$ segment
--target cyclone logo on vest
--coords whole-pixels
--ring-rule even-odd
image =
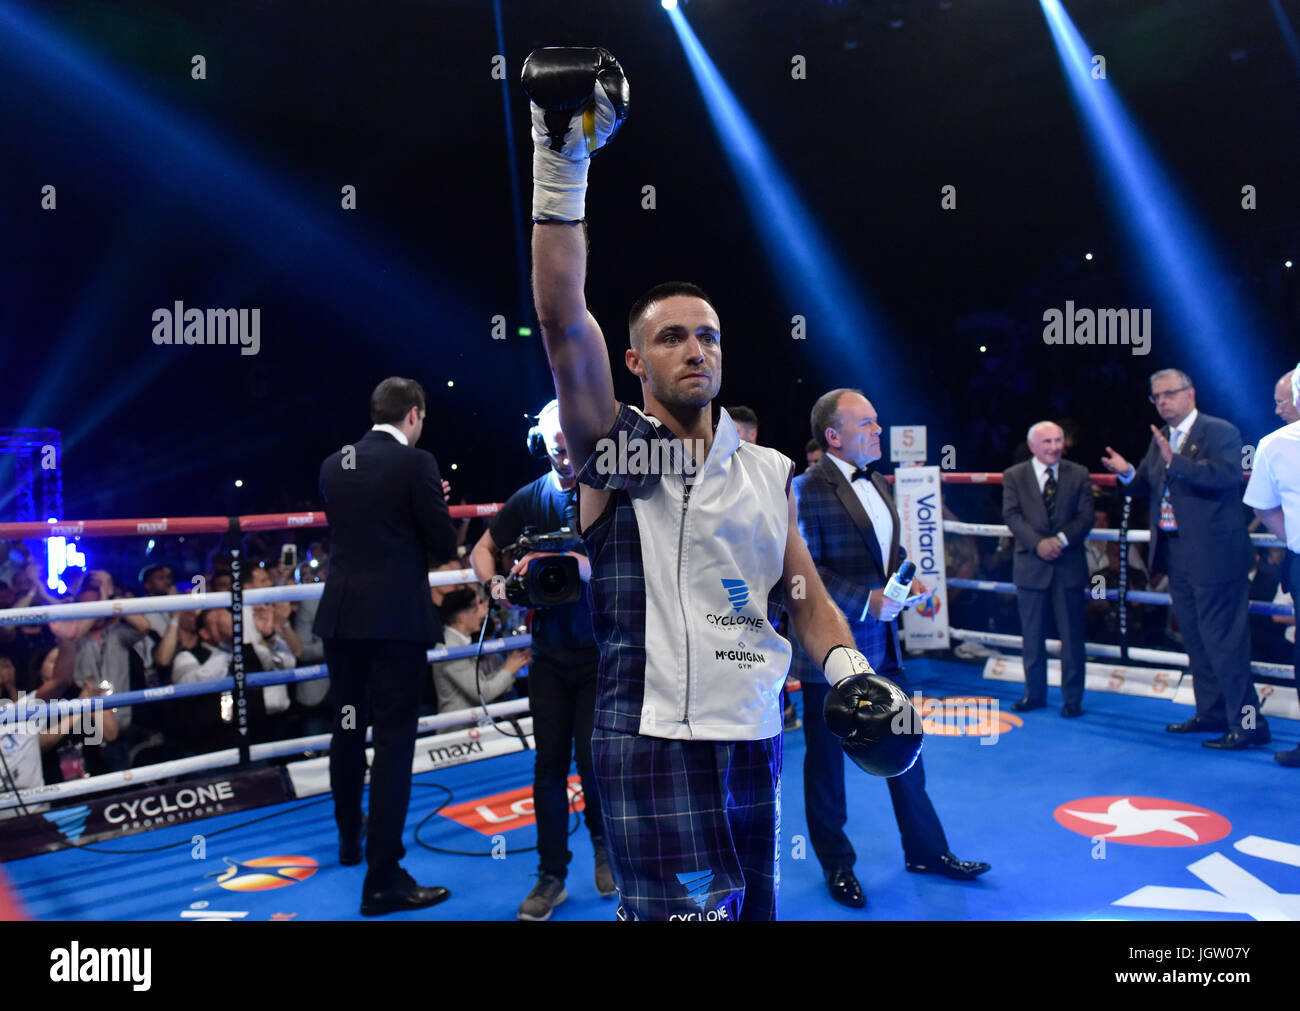
[[[719,580],[727,594],[734,611],[738,613],[747,603],[749,594],[747,584],[741,579],[724,579]]]
[[[1219,814],[1199,806],[1166,799],[1137,796],[1098,796],[1066,802],[1055,809],[1054,817],[1065,828],[1091,838],[1102,838],[1109,842],[1141,846],[1170,847],[1199,845],[1219,841],[1231,832],[1231,823]]]
[[[223,856],[226,869],[206,876],[216,878],[214,884],[224,889],[240,892],[266,891],[298,883],[313,875],[318,869],[317,861],[309,857],[293,855],[274,855],[241,862]]]

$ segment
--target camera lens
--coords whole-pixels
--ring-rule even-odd
[[[549,595],[562,593],[566,585],[565,573],[562,568],[551,566],[543,568],[538,580],[539,588]]]

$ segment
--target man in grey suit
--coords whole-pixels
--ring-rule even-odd
[[[1084,589],[1089,578],[1084,544],[1095,518],[1091,484],[1086,467],[1061,458],[1064,446],[1063,429],[1049,421],[1041,421],[1030,427],[1027,438],[1032,459],[1012,466],[1003,473],[1003,516],[1015,540],[1013,571],[1023,635],[1023,657],[1026,687],[1024,696],[1011,707],[1016,711],[1032,710],[1046,705],[1046,621],[1049,605],[1054,613],[1062,644],[1062,717],[1080,717],[1085,680]]]

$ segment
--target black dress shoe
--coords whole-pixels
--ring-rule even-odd
[[[392,887],[364,893],[360,911],[362,916],[378,916],[393,912],[417,910],[435,905],[451,897],[449,890],[441,886],[420,887],[406,871],[399,869],[399,879]]]
[[[990,869],[990,864],[983,862],[963,861],[958,859],[950,851],[930,860],[923,862],[906,862],[906,868],[909,872],[920,873],[936,873],[957,880],[972,880]]]
[[[1074,704],[1066,703],[1061,710],[1061,716],[1068,718],[1074,718],[1082,716],[1084,712],[1080,704]]]
[[[831,897],[838,903],[847,907],[857,909],[864,908],[867,903],[859,882],[851,869],[843,868],[829,872],[827,879]]]
[[[1197,733],[1201,732],[1224,733],[1228,730],[1227,724],[1208,721],[1196,714],[1188,720],[1180,723],[1167,725],[1166,731],[1172,733]]]
[[[1239,750],[1266,745],[1271,741],[1271,733],[1265,728],[1260,728],[1253,730],[1239,730],[1229,731],[1219,738],[1203,741],[1201,746],[1219,750]]]
[[[1275,760],[1281,765],[1289,767],[1300,767],[1300,747],[1286,751],[1278,752],[1274,754]]]
[[[1011,705],[1012,711],[1023,712],[1045,707],[1045,702],[1033,701],[1026,695]]]
[[[366,833],[366,822],[364,818],[360,831],[354,839],[345,839],[341,834],[339,845],[339,863],[344,866],[354,866],[362,862],[364,855],[364,841]]]

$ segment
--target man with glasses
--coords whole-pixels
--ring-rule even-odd
[[[1293,369],[1281,376],[1276,382],[1274,399],[1275,409],[1274,413],[1282,420],[1283,425],[1293,424],[1300,419],[1300,414],[1295,405],[1292,398],[1292,380],[1295,373]]]
[[[1151,427],[1152,439],[1144,459],[1136,468],[1109,446],[1102,462],[1132,494],[1149,496],[1151,540],[1147,564],[1153,572],[1157,549],[1164,552],[1174,610],[1192,668],[1197,713],[1189,720],[1166,727],[1172,733],[1212,732],[1223,736],[1201,742],[1207,748],[1235,750],[1265,745],[1272,740],[1251,679],[1248,604],[1251,549],[1241,497],[1242,441],[1239,430],[1228,421],[1200,413],[1196,407],[1194,386],[1187,374],[1177,369],[1163,369],[1150,376],[1150,400],[1166,425]]]

